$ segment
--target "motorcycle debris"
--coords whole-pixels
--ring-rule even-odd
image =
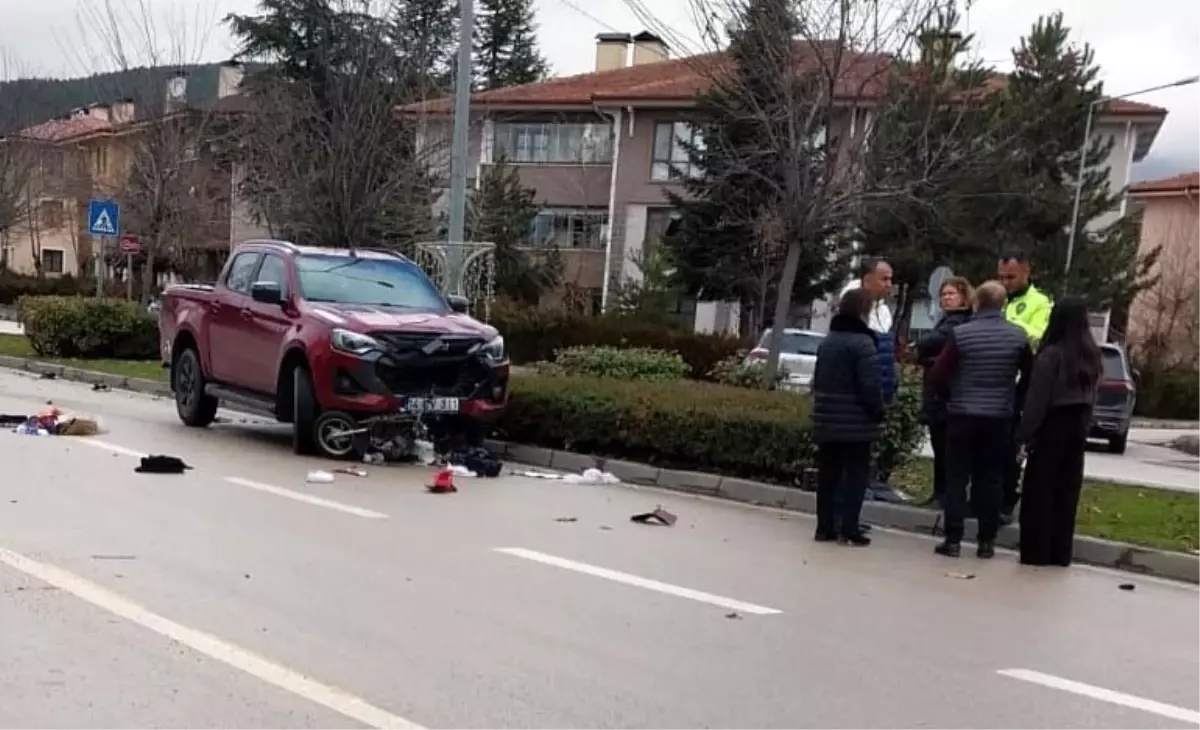
[[[335,474],[344,474],[364,478],[368,476],[368,472],[363,469],[355,467],[344,467],[333,470]]]

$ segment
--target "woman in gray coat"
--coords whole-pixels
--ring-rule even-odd
[[[818,478],[817,501],[818,523],[815,537],[817,541],[839,541],[844,544],[863,546],[871,544],[859,526],[864,494],[870,480],[871,446],[880,436],[885,413],[883,394],[876,362],[876,341],[867,321],[873,301],[862,289],[845,292],[839,302],[837,315],[832,320],[829,334],[819,347],[812,382],[813,401],[812,434],[817,446]]]

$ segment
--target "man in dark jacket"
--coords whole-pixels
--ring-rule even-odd
[[[978,558],[994,557],[994,542],[999,528],[1005,463],[1012,445],[1011,432],[1018,387],[1025,388],[1033,360],[1033,354],[1024,330],[1004,319],[1005,290],[999,282],[989,281],[976,290],[976,310],[972,320],[953,329],[933,368],[932,376],[934,387],[947,398],[947,452],[946,492],[943,501],[946,540],[934,550],[950,558],[960,556],[966,513],[966,488],[969,480],[978,523]]]
[[[881,436],[885,405],[876,360],[875,336],[866,322],[874,299],[864,289],[853,289],[842,295],[828,335],[819,347],[812,381],[813,403],[812,427],[814,439],[818,446],[817,529],[815,539],[819,541],[839,540],[845,544],[863,546],[871,544],[860,527],[860,517],[864,494],[870,479],[871,444]]]

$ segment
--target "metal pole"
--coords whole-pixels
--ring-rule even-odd
[[[98,250],[95,257],[96,265],[96,298],[103,298],[104,294],[104,269],[105,265],[104,258],[104,237],[98,237]]]
[[[1071,266],[1081,204],[1081,198],[1083,187],[1083,181],[1086,169],[1086,157],[1091,131],[1093,117],[1096,105],[1107,100],[1103,99],[1089,103],[1085,126],[1084,135],[1079,152],[1080,158],[1074,196],[1073,206],[1064,269],[1064,291],[1066,286],[1065,277],[1069,272]]]
[[[474,0],[460,0],[459,44],[455,86],[448,233],[446,255],[449,293],[461,295],[462,271],[466,250],[459,244],[465,243],[466,186],[468,151],[469,114],[472,73],[473,7]]]
[[[133,271],[133,256],[131,252],[126,255],[127,300],[132,302],[133,296],[133,282],[134,278]]]

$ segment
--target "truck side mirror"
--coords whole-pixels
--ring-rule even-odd
[[[274,306],[281,306],[283,302],[282,290],[279,284],[274,282],[260,281],[253,284],[251,288],[251,296],[253,300],[257,302]]]
[[[457,295],[449,295],[447,298],[447,302],[451,310],[456,313],[463,314],[468,313],[469,307],[469,300],[465,297]]]

